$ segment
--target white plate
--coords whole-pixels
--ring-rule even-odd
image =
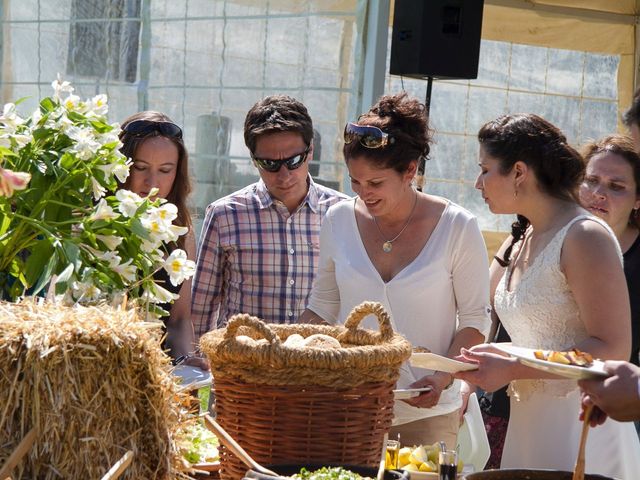
[[[411,366],[450,373],[454,373],[462,371],[476,370],[478,367],[474,364],[459,361],[446,357],[432,353],[413,353],[409,360]]]
[[[195,390],[208,385],[211,385],[212,381],[211,373],[203,370],[197,367],[182,364],[174,367],[172,374],[178,378],[179,382],[183,388],[187,388]]]
[[[472,466],[475,471],[482,471],[490,457],[491,450],[476,393],[475,392],[470,395],[463,423],[460,427],[457,438],[458,442],[457,449],[459,452],[459,458],[464,461],[465,466]]]
[[[397,400],[407,399],[419,396],[420,394],[431,390],[433,388],[429,386],[428,387],[416,388],[397,389],[393,391],[394,393],[394,398]]]
[[[537,359],[534,354],[535,349],[514,346],[510,343],[495,343],[491,345],[503,352],[519,359],[522,364],[567,378],[572,379],[585,379],[604,378],[609,376],[604,370],[604,362],[594,359],[592,366],[586,367],[572,365],[568,365]]]

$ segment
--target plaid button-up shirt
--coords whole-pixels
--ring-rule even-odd
[[[284,204],[272,198],[262,180],[210,204],[207,208],[202,230],[192,291],[192,317],[197,338],[212,329],[224,326],[228,318],[237,313],[248,313],[271,323],[293,323],[305,309],[317,267],[321,221],[330,205],[348,197],[341,193],[313,182],[310,176],[307,197],[291,215]]]

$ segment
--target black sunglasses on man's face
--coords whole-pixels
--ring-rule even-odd
[[[304,152],[301,153],[288,158],[275,160],[271,159],[258,158],[251,154],[251,157],[258,166],[260,168],[268,172],[273,173],[277,173],[284,164],[288,170],[294,170],[302,166],[305,162],[312,146],[309,145]]]

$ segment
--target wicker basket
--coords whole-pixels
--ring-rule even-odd
[[[374,467],[378,464],[384,433],[390,428],[393,415],[393,391],[401,365],[411,355],[411,345],[401,336],[393,332],[387,312],[379,303],[365,302],[353,310],[343,326],[329,326],[304,324],[284,325],[268,325],[256,318],[244,314],[231,317],[227,328],[214,331],[202,336],[201,347],[211,361],[215,383],[217,420],[251,456],[264,465],[291,463],[339,463]],[[318,332],[339,339],[341,347],[332,349],[288,347],[282,343],[292,334],[300,334],[305,338]],[[234,455],[221,448],[221,479],[228,480],[242,478],[247,469]],[[359,328],[360,321],[369,314],[377,316],[380,328],[379,332]],[[240,342],[236,335],[246,335],[256,340],[264,338],[268,342]]]

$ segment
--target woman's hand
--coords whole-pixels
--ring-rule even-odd
[[[461,385],[460,391],[462,399],[462,403],[461,407],[459,411],[460,418],[459,419],[461,426],[464,420],[464,415],[467,411],[468,403],[471,393],[473,393],[477,390],[474,386],[467,382],[463,381]]]
[[[478,370],[458,372],[453,377],[460,379],[477,386],[488,392],[492,392],[497,390],[507,384],[515,378],[513,371],[517,364],[517,360],[506,355],[488,344],[481,344],[468,349],[461,349],[461,355],[456,358],[458,360],[478,364]]]
[[[438,403],[442,391],[448,387],[453,380],[453,377],[449,374],[442,372],[437,372],[433,374],[425,376],[408,386],[408,388],[420,388],[430,386],[431,390],[420,394],[419,396],[403,400],[410,405],[421,408],[430,408],[434,406]]]
[[[581,409],[579,416],[579,421],[584,421],[584,416],[588,406],[593,406],[590,416],[589,421],[590,427],[595,427],[604,423],[608,417],[606,413],[593,403],[591,398],[586,394],[582,392]]]

